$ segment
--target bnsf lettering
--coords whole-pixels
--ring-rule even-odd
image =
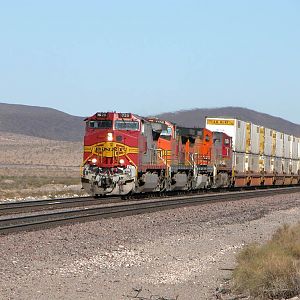
[[[97,153],[106,152],[124,152],[126,151],[125,147],[96,147],[95,149]]]

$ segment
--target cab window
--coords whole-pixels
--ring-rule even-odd
[[[135,131],[139,130],[139,122],[137,121],[127,121],[117,120],[119,121],[115,121],[115,129],[120,130],[135,130]]]
[[[231,144],[230,143],[230,140],[227,138],[224,139],[224,144],[227,145]]]
[[[161,133],[161,136],[172,136],[172,129],[170,126],[165,130],[164,129]]]
[[[169,125],[166,130],[164,130],[161,132],[160,137],[167,140],[171,140],[172,134],[172,129]]]
[[[87,124],[87,125],[89,128],[98,129],[108,129],[112,128],[112,121],[110,120],[100,120],[96,121],[89,121]]]

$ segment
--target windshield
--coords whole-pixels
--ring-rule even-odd
[[[169,125],[167,129],[162,131],[161,134],[161,136],[172,136],[172,130],[170,126]]]
[[[169,125],[167,128],[167,129],[162,131],[160,135],[160,138],[167,140],[171,140],[172,134],[172,129]]]
[[[97,128],[108,129],[112,128],[112,121],[110,120],[100,120],[98,121],[89,121],[87,124],[89,128]]]
[[[139,130],[139,122],[135,121],[124,121],[118,120],[120,121],[115,121],[115,129],[120,130]]]

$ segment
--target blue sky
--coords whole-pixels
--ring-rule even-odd
[[[155,113],[200,107],[241,106],[283,117],[300,124],[300,0],[229,1],[170,1],[166,0],[154,1],[68,1],[32,1],[0,0],[0,102],[53,107],[72,114],[83,116],[106,110],[129,111],[145,115]]]

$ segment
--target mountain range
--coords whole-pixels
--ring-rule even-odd
[[[83,117],[73,116],[58,110],[52,108],[32,106],[12,104],[0,103],[0,131],[20,134],[53,140],[76,141],[81,141],[84,133],[84,126]]]
[[[282,118],[273,116],[268,114],[255,111],[250,109],[238,107],[224,107],[220,108],[210,108],[200,109],[200,108],[189,110],[183,110],[175,112],[171,112],[165,113],[158,115],[158,117],[164,119],[175,122],[177,124],[182,126],[193,127],[205,127],[205,116],[214,117],[226,117],[235,118],[246,121],[249,121],[257,125],[259,125],[289,134],[295,135],[300,137],[300,125],[291,122]]]
[[[84,132],[84,117],[74,116],[52,108],[12,104],[0,103],[0,131],[8,133],[14,133],[60,141],[82,141]],[[250,122],[300,137],[300,125],[291,122],[287,120],[264,113],[259,112],[245,108],[237,107],[224,107],[222,108],[198,109],[184,110],[173,112],[163,113],[156,116],[162,119],[169,120],[179,125],[189,127],[205,127],[205,116],[218,117],[227,117],[236,118]]]

